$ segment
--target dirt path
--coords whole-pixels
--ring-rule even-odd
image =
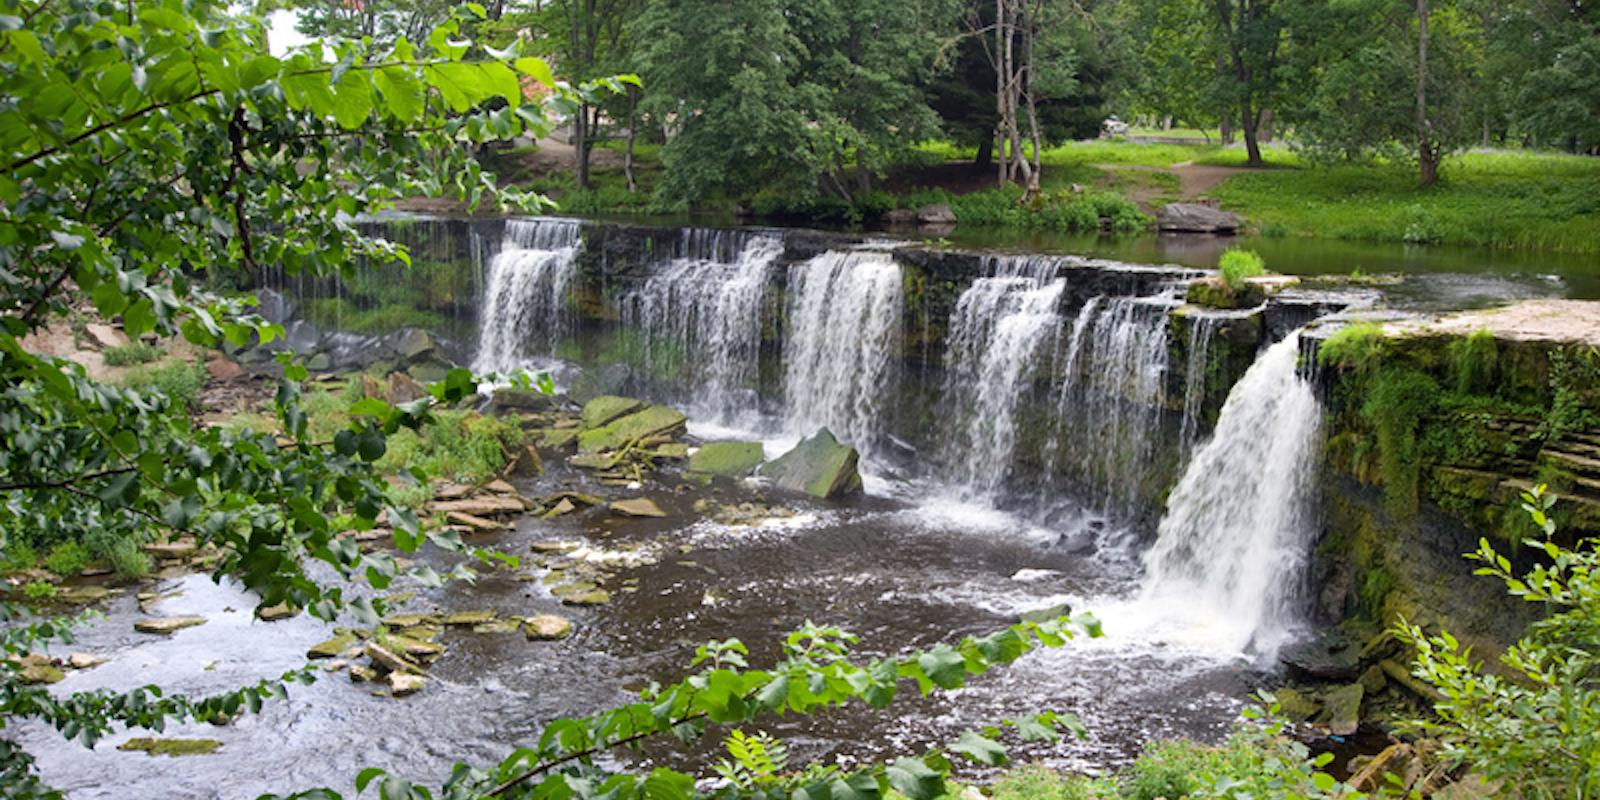
[[[1119,164],[1092,164],[1093,167],[1111,172],[1133,172],[1175,175],[1179,181],[1178,202],[1192,201],[1211,191],[1227,179],[1238,174],[1260,171],[1254,168],[1208,165],[1201,165],[1190,162],[1182,162],[1167,168],[1145,165]],[[1127,192],[1129,198],[1147,208],[1152,201],[1163,194],[1157,187],[1131,187]]]

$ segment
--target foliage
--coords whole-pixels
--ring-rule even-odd
[[[1580,537],[1571,547],[1560,544],[1550,513],[1557,499],[1541,486],[1523,494],[1523,507],[1541,533],[1535,547],[1545,560],[1521,574],[1483,538],[1469,558],[1481,564],[1475,573],[1500,579],[1511,595],[1547,608],[1550,615],[1531,625],[1523,638],[1498,659],[1508,674],[1491,673],[1448,631],[1429,636],[1420,626],[1402,621],[1394,632],[1417,651],[1412,673],[1442,694],[1433,707],[1438,717],[1412,722],[1414,730],[1444,742],[1442,757],[1455,764],[1463,764],[1492,781],[1504,780],[1501,796],[1522,800],[1600,797],[1600,665],[1593,645],[1600,637],[1600,539]]]
[[[1222,278],[1229,288],[1235,291],[1242,289],[1247,278],[1263,275],[1266,271],[1263,259],[1253,251],[1230,246],[1221,256],[1219,266]]]
[[[498,564],[497,555],[463,545],[457,536],[424,530],[411,512],[393,507],[372,465],[388,451],[388,436],[429,423],[433,407],[475,393],[474,375],[455,370],[424,399],[398,408],[375,398],[352,407],[347,426],[326,439],[309,439],[298,386],[306,370],[286,354],[274,409],[281,436],[196,426],[186,406],[191,365],[133,372],[129,388],[97,383],[79,365],[26,351],[21,342],[85,303],[133,336],[180,336],[201,348],[271,342],[284,332],[249,312],[250,299],[213,292],[206,275],[245,276],[268,264],[288,275],[326,276],[365,257],[375,262],[405,261],[403,249],[364,235],[351,220],[410,193],[453,194],[467,204],[538,209],[538,199],[500,186],[471,159],[472,146],[494,139],[544,135],[581,100],[623,81],[576,87],[556,82],[545,62],[510,49],[478,50],[452,17],[427,35],[426,52],[404,37],[381,49],[368,42],[329,41],[278,57],[267,53],[260,24],[210,0],[52,3],[5,0],[0,15],[0,160],[0,419],[0,548],[9,552],[16,531],[44,532],[54,541],[109,542],[101,551],[128,554],[128,545],[171,534],[218,548],[215,576],[233,575],[265,605],[288,602],[326,620],[344,612],[370,622],[386,607],[310,578],[308,562],[318,562],[340,580],[363,580],[381,590],[403,572],[431,585],[442,577],[385,553],[364,553],[330,521],[339,513],[368,528],[386,509],[398,550],[410,554],[427,542]],[[229,715],[285,694],[283,679],[200,700],[145,690],[56,694],[20,684],[10,666],[0,680],[0,724],[33,717],[87,744],[115,726],[160,728],[166,721]],[[11,654],[63,639],[66,625],[32,620],[0,629],[0,643]],[[32,762],[8,746],[4,774],[25,776]],[[519,74],[545,86],[541,102],[525,103]],[[471,3],[458,11],[468,17],[484,11]]]
[[[731,4],[712,0],[672,0],[649,4],[639,21],[642,71],[650,88],[645,107],[658,118],[675,117],[677,130],[661,151],[666,171],[660,191],[667,201],[700,203],[710,198],[747,196],[757,188],[829,194],[849,199],[869,189],[872,178],[935,129],[936,119],[921,90],[938,48],[938,34],[949,27],[950,3],[936,2],[910,6],[890,0],[864,2],[761,0]],[[738,31],[740,35],[706,35],[708,31]]]
[[[993,800],[1089,800],[1103,795],[1097,793],[1094,781],[1080,776],[1066,775],[1040,765],[1025,765],[1007,771],[988,787],[987,795]]]
[[[1416,512],[1418,501],[1418,482],[1421,470],[1418,430],[1423,418],[1432,408],[1439,394],[1438,383],[1427,374],[1405,367],[1385,367],[1376,373],[1366,385],[1366,398],[1360,413],[1375,432],[1386,508],[1396,519],[1410,519]]]
[[[1364,375],[1374,371],[1388,351],[1387,341],[1381,324],[1362,322],[1347,324],[1322,341],[1317,350],[1317,361],[1320,366],[1336,368],[1343,371]]]
[[[735,734],[726,743],[734,760],[721,768],[734,778],[712,787],[687,774],[659,766],[645,775],[615,771],[607,751],[658,736],[696,741],[713,725],[737,725],[775,714],[807,714],[860,703],[875,709],[885,709],[897,698],[902,681],[915,686],[921,695],[961,688],[969,678],[1013,661],[1037,647],[1059,647],[1080,631],[1098,636],[1098,625],[1091,618],[1059,618],[1037,623],[1021,622],[982,637],[971,637],[911,654],[856,663],[849,656],[856,638],[839,629],[808,624],[784,640],[781,660],[769,670],[748,669],[746,648],[739,640],[714,641],[698,648],[691,667],[700,669],[683,681],[666,686],[652,685],[641,692],[639,701],[580,719],[559,719],[545,726],[537,741],[487,769],[458,764],[446,784],[430,791],[381,768],[364,769],[356,781],[357,792],[374,785],[381,800],[421,797],[455,800],[490,797],[644,800],[667,796],[681,799],[802,796],[822,800],[868,800],[897,794],[911,800],[933,800],[946,793],[952,754],[992,767],[1007,760],[999,729],[965,733],[947,748],[853,771],[815,763],[786,772],[771,739]],[[1010,735],[1023,741],[1053,741],[1077,722],[1051,713],[1005,722]],[[340,798],[327,788],[296,794],[294,798]]]
[[[1570,431],[1600,425],[1600,351],[1591,346],[1552,350],[1550,357],[1550,372],[1551,406],[1543,421],[1541,434],[1549,441],[1557,440]]]
[[[102,354],[106,364],[113,367],[134,366],[149,363],[162,357],[163,352],[159,347],[141,342],[134,342],[127,345],[118,346],[105,349]]]
[[[62,577],[74,577],[83,571],[90,561],[90,552],[81,544],[74,541],[66,541],[54,546],[46,556],[43,563],[46,569]]]
[[[1446,347],[1446,358],[1455,383],[1456,392],[1461,395],[1489,393],[1493,386],[1498,365],[1498,348],[1494,334],[1487,329],[1481,329],[1453,341]]]
[[[446,330],[450,320],[440,313],[419,309],[414,305],[397,303],[364,309],[340,298],[318,298],[304,304],[304,318],[325,329],[345,331],[367,335],[381,335],[409,327],[415,327],[431,331]]]
[[[161,395],[173,408],[194,411],[197,407],[198,392],[205,382],[207,374],[202,364],[172,361],[155,367],[138,367],[127,373],[122,380],[123,386],[138,393]]]

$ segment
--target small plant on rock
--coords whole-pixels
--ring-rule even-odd
[[[1219,263],[1222,278],[1230,289],[1237,291],[1244,286],[1246,279],[1262,275],[1266,272],[1264,261],[1260,255],[1250,250],[1230,248],[1223,253]]]

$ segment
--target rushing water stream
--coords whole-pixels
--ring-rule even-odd
[[[679,489],[672,479],[652,495],[670,514],[665,520],[623,520],[603,514],[528,520],[480,542],[524,554],[533,542],[573,538],[620,559],[627,588],[605,607],[565,610],[532,569],[419,593],[413,607],[572,615],[579,633],[557,644],[527,642],[521,634],[444,634],[450,652],[433,668],[430,688],[404,701],[376,697],[338,673],[224,729],[187,725],[182,733],[223,739],[223,750],[157,771],[145,755],[115,751],[117,736],[90,753],[34,727],[23,732],[48,778],[78,797],[239,797],[325,784],[344,790],[359,767],[380,766],[439,781],[455,760],[492,762],[555,716],[588,713],[625,699],[627,688],[682,675],[698,642],[735,637],[752,646],[752,664],[770,662],[781,637],[807,620],[839,624],[860,635],[866,653],[892,653],[1006,625],[1020,612],[1064,603],[1104,615],[1108,637],[1030,656],[954,695],[911,701],[887,715],[854,711],[770,724],[801,756],[858,761],[950,741],[964,729],[1047,708],[1081,714],[1092,736],[1031,753],[1056,763],[1098,770],[1126,761],[1152,736],[1219,737],[1300,624],[1302,575],[1316,527],[1311,497],[1320,407],[1297,368],[1298,334],[1267,346],[1226,396],[1213,430],[1206,430],[1206,375],[1225,315],[1195,320],[1177,359],[1170,330],[1187,270],[1162,271],[1060,257],[992,256],[947,288],[936,314],[920,277],[933,268],[880,246],[839,246],[790,258],[780,233],[685,230],[634,277],[599,287],[614,309],[612,337],[633,348],[635,372],[689,411],[695,431],[766,439],[769,455],[824,426],[862,451],[868,496],[827,504],[774,494],[761,484]],[[212,622],[159,641],[128,632],[138,607],[119,599],[76,647],[116,656],[111,665],[69,676],[60,691],[153,682],[201,694],[284,672],[329,632],[305,617],[269,625],[250,618],[251,597],[194,577],[168,583],[160,614],[203,613]],[[474,366],[484,372],[551,363],[566,339],[589,336],[572,307],[586,241],[574,221],[510,221],[485,267]],[[701,496],[790,505],[799,515],[754,529],[720,526],[690,509]],[[568,487],[602,492],[590,476],[553,461],[548,475],[517,487],[530,496]],[[939,327],[938,356],[910,367],[906,337]],[[1150,488],[1167,470],[1176,482],[1162,514]],[[703,763],[703,753],[659,749],[646,758]]]

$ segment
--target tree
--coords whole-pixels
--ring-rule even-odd
[[[1275,0],[1206,0],[1211,13],[1210,22],[1219,64],[1219,87],[1226,105],[1231,105],[1237,114],[1247,153],[1247,165],[1262,166],[1260,142],[1264,114],[1280,97],[1279,69],[1284,43],[1283,21]]]
[[[871,188],[874,177],[914,143],[934,133],[936,121],[924,94],[941,33],[951,25],[944,2],[907,5],[889,0],[798,2],[794,0],[755,0],[733,4],[711,0],[664,0],[650,5],[640,22],[641,68],[647,89],[645,106],[671,132],[663,152],[667,175],[661,190],[666,200],[682,204],[719,196],[745,197],[757,186],[795,195],[827,194],[849,200]]]
[[[1494,128],[1533,146],[1558,146],[1573,152],[1600,152],[1600,84],[1592,78],[1600,69],[1600,12],[1593,4],[1553,0],[1520,0],[1514,4],[1478,0],[1469,7],[1483,22],[1485,83],[1493,87],[1497,117]]]
[[[1363,158],[1377,154],[1410,161],[1417,166],[1419,183],[1426,187],[1438,181],[1440,164],[1447,154],[1468,144],[1480,136],[1482,113],[1478,75],[1482,33],[1481,22],[1458,2],[1419,0],[1363,0],[1338,4],[1303,2],[1290,9],[1295,47],[1289,66],[1296,102],[1286,104],[1285,115],[1295,124],[1302,146],[1315,157]],[[1411,90],[1403,95],[1393,89],[1403,85]]]
[[[428,33],[449,17],[457,4],[441,0],[363,0],[357,3],[346,0],[263,0],[256,6],[256,12],[263,15],[275,10],[289,10],[297,13],[296,30],[308,36],[357,40],[368,37],[379,48],[388,47],[401,37],[415,43],[425,42]]]

